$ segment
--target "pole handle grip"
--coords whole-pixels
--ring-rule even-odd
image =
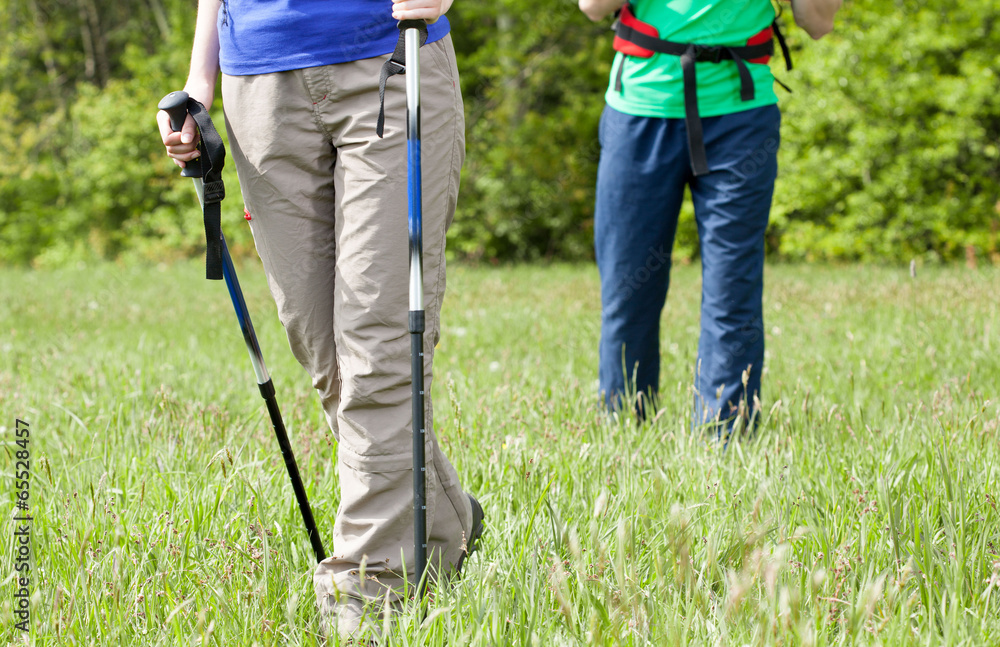
[[[187,103],[189,98],[188,92],[183,91],[174,91],[165,96],[158,104],[158,109],[167,113],[171,130],[176,133],[182,129],[188,113]],[[182,177],[190,177],[195,178],[202,177],[199,160],[193,160],[186,163],[181,173]]]
[[[407,20],[403,20],[398,22],[397,26],[399,31],[403,32],[407,29],[417,29],[423,31],[427,31],[427,22],[421,19],[411,19]]]
[[[187,115],[187,103],[189,96],[187,92],[183,91],[174,91],[165,96],[158,104],[158,109],[164,111],[168,114],[171,130],[174,132],[181,130]]]

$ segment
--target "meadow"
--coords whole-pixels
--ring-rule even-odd
[[[595,377],[599,313],[597,271],[590,265],[451,268],[433,384],[436,426],[446,451],[487,512],[487,535],[460,582],[394,621],[391,645],[1000,645],[1000,269],[908,267],[773,265],[766,270],[765,321],[768,348],[757,436],[722,447],[689,428],[700,284],[698,265],[678,266],[663,322],[663,409],[647,422],[604,416],[597,405]],[[15,628],[15,521],[4,523],[0,643],[51,645],[323,645],[311,584],[313,558],[223,284],[203,280],[203,267],[193,262],[140,268],[108,264],[58,270],[0,270],[0,420],[4,507],[15,515],[16,420],[29,423],[31,544],[30,637]],[[338,499],[333,440],[307,377],[291,357],[258,263],[245,263],[240,276],[318,523],[328,543]]]

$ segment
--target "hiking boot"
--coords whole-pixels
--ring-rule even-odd
[[[459,577],[466,558],[477,550],[480,539],[485,531],[484,519],[485,515],[482,506],[472,494],[466,493],[469,499],[472,510],[472,525],[470,535],[466,542],[465,550],[459,558],[455,566],[455,572]]]

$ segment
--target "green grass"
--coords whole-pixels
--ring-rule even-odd
[[[698,269],[677,267],[663,326],[663,411],[650,423],[608,422],[595,407],[596,343],[599,330],[598,285],[593,267],[451,268],[433,389],[437,428],[448,453],[487,511],[488,535],[456,588],[439,592],[425,621],[414,611],[401,619],[390,643],[404,645],[994,645],[1000,643],[1000,359],[1000,271],[927,268],[915,278],[891,268],[778,266],[768,268],[765,308],[768,353],[759,436],[722,449],[689,432],[691,374],[697,337]],[[321,645],[310,577],[312,557],[223,284],[203,281],[200,265],[163,268],[125,269],[110,265],[71,271],[0,271],[0,426],[5,446],[2,481],[13,511],[15,418],[31,424],[33,544],[32,636],[38,645]],[[257,264],[249,264],[241,277],[318,521],[328,542],[338,498],[331,439],[307,377],[292,359]],[[13,525],[4,529],[0,642],[20,642],[12,613]]]

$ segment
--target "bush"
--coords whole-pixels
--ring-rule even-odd
[[[773,259],[948,260],[978,256],[1000,262],[1000,7],[992,0],[970,0],[961,4],[930,0],[923,3],[848,4],[839,17],[836,33],[815,44],[789,24],[797,70],[779,75],[795,89],[782,99],[784,119],[780,175],[767,243]],[[190,189],[164,157],[153,123],[153,105],[160,96],[184,82],[195,8],[183,0],[130,0],[120,3],[80,3],[98,13],[98,19],[81,25],[80,8],[51,0],[0,5],[5,38],[0,41],[0,69],[6,82],[0,88],[0,150],[0,263],[59,263],[88,258],[159,258],[202,254],[201,223]],[[467,113],[467,160],[450,249],[455,257],[488,261],[592,258],[594,185],[598,158],[597,127],[612,58],[609,24],[590,24],[573,0],[499,0],[489,3],[459,2],[450,11]],[[682,213],[675,258],[696,256],[697,241],[689,202]],[[232,164],[228,165],[226,219],[232,223],[242,211]],[[246,228],[226,227],[236,249],[251,245]]]
[[[467,155],[455,224],[450,234],[450,249],[461,256],[479,259],[530,260],[541,258],[581,258],[589,255],[592,245],[593,187],[599,153],[596,135],[612,53],[608,25],[594,26],[578,11],[575,1],[552,3],[544,11],[526,0],[503,0],[493,3],[456,3],[452,20],[467,115]]]
[[[1000,7],[992,0],[972,0],[961,4],[932,0],[916,7],[895,2],[848,7],[835,35],[798,51],[798,72],[791,78],[796,93],[784,102],[782,168],[773,215],[772,245],[782,256],[795,259],[950,260],[972,253],[1000,261],[997,232],[1000,228],[1000,95],[997,76],[1000,69]]]

